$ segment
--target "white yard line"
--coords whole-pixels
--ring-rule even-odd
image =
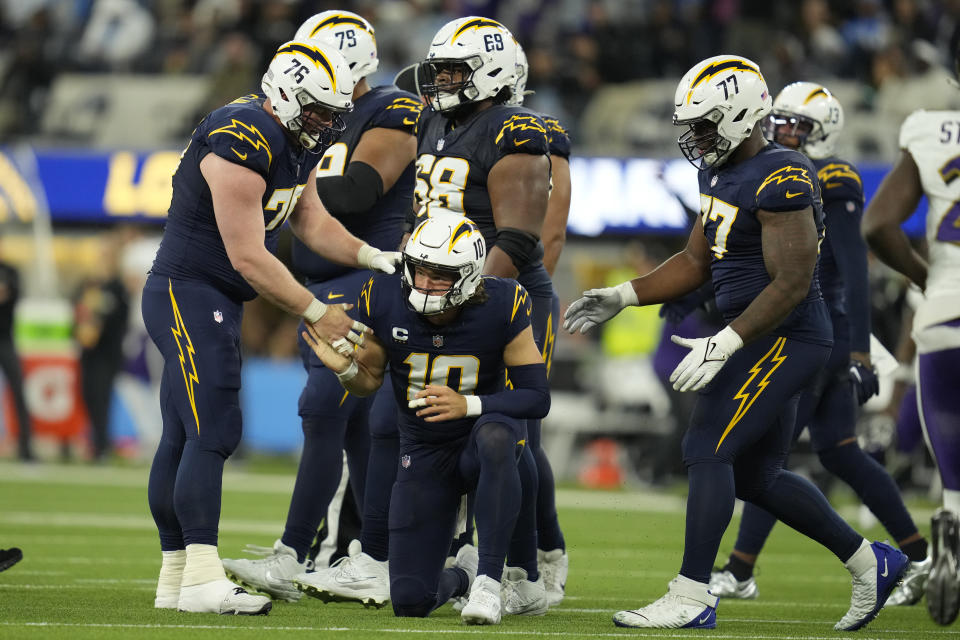
[[[14,622],[0,622],[0,627],[48,627],[122,629],[175,629],[220,630],[232,633],[239,631],[250,631],[256,633],[268,631],[339,632],[365,632],[407,634],[464,635],[508,635],[513,636],[619,638],[638,635],[650,637],[691,639],[691,632],[676,632],[668,630],[642,630],[632,629],[619,632],[599,632],[595,633],[516,630],[509,630],[501,628],[465,629],[452,628],[420,629],[303,626],[246,626],[220,625],[102,623]],[[836,640],[837,635],[825,636],[800,635],[796,636],[748,634],[727,634],[714,630],[709,632],[710,639],[739,640]],[[872,640],[869,636],[858,636],[858,640]]]

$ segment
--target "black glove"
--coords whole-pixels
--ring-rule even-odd
[[[875,369],[871,366],[869,367],[856,360],[852,360],[849,365],[848,374],[853,385],[858,403],[862,405],[871,397],[878,394],[879,390],[879,381]]]

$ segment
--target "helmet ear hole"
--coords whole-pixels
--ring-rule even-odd
[[[738,113],[736,117],[734,117],[732,121],[734,122],[738,122],[742,120],[745,116],[747,112],[747,111],[746,107]]]

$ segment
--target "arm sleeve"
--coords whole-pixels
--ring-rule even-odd
[[[524,153],[532,155],[546,155],[549,151],[549,146],[547,132],[542,120],[534,114],[528,113],[512,113],[504,119],[494,141],[501,157],[515,153]]]
[[[507,372],[513,387],[493,394],[479,396],[481,401],[482,413],[499,413],[512,417],[524,419],[538,419],[547,416],[550,406],[550,393],[545,363],[539,363],[528,365],[510,367]]]
[[[863,197],[851,194],[851,198],[831,199],[825,204],[824,209],[828,225],[827,239],[830,243],[839,274],[843,278],[848,320],[850,327],[851,351],[870,352],[870,316],[867,247],[860,233],[860,223],[863,211]]]
[[[334,217],[341,218],[358,215],[370,210],[383,195],[383,183],[382,178],[375,168],[361,161],[354,161],[348,165],[343,175],[317,178],[317,191],[324,206]]]

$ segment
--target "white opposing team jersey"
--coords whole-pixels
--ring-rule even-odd
[[[918,329],[960,317],[960,111],[930,111],[920,110],[911,114],[903,123],[900,134],[899,146],[910,153],[918,168],[923,189],[930,203],[926,220],[926,238],[928,243],[929,269],[924,299],[917,310],[913,328]]]

